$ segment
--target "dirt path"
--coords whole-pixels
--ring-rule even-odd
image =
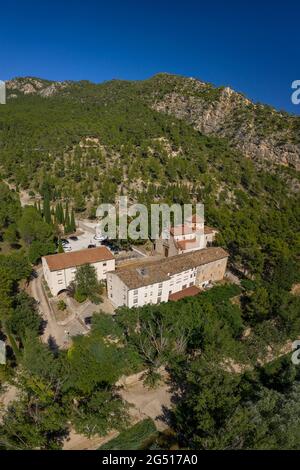
[[[169,426],[162,420],[164,409],[170,408],[171,404],[171,396],[168,385],[163,381],[157,388],[151,389],[145,387],[142,380],[138,380],[137,382],[125,387],[120,393],[123,399],[134,406],[131,411],[133,417],[138,418],[138,421],[147,417],[153,419],[158,430],[163,431]]]
[[[103,437],[95,436],[97,437],[89,438],[81,434],[77,434],[72,428],[68,437],[65,441],[63,446],[63,450],[96,450],[102,445],[114,438],[119,434],[117,431],[112,431]]]
[[[166,408],[170,408],[171,404],[171,394],[168,386],[163,380],[158,387],[151,389],[145,387],[141,379],[143,372],[129,377],[125,377],[119,381],[124,384],[120,392],[123,399],[132,405],[129,410],[132,425],[148,417],[152,418],[158,430],[164,430],[169,426],[161,419],[163,413]],[[68,439],[64,442],[63,450],[95,450],[118,435],[119,431],[112,431],[104,437],[97,436],[90,439],[83,435],[78,434],[73,430],[71,430]]]
[[[62,327],[58,325],[51,309],[49,305],[45,294],[42,285],[42,266],[36,269],[37,276],[30,281],[29,286],[29,292],[39,303],[39,308],[43,318],[47,322],[42,338],[43,342],[48,342],[50,336],[55,339],[57,346],[62,347],[66,347],[67,339],[66,341],[66,336]]]
[[[14,385],[6,384],[4,386],[4,391],[0,396],[0,423],[2,420],[2,416],[9,405],[9,404],[17,398],[18,393],[18,389]]]
[[[268,346],[268,350],[266,356],[262,359],[258,359],[256,363],[257,366],[261,367],[281,357],[293,352],[293,346],[294,340],[288,340],[278,351],[274,350],[271,345]],[[240,374],[250,370],[253,370],[255,366],[239,363],[230,358],[223,360],[222,364],[223,368],[228,372],[233,373]],[[300,336],[296,339],[300,340]]]

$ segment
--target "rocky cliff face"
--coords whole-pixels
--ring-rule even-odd
[[[19,93],[26,95],[33,95],[35,94],[46,97],[52,96],[68,86],[68,82],[59,82],[44,80],[32,77],[26,77],[22,78],[17,78],[6,82],[6,87],[8,91],[8,98],[13,97],[11,98],[17,97]]]
[[[152,93],[152,108],[160,112],[166,113],[187,121],[204,134],[228,138],[232,144],[250,158],[258,161],[267,160],[276,164],[289,165],[300,171],[300,118],[276,111],[271,107],[253,103],[242,95],[229,88],[215,88],[208,84],[192,79],[183,78],[174,80],[172,75],[160,78],[169,81],[169,86],[163,96],[158,96],[157,92]]]

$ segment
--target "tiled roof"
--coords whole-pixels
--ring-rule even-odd
[[[191,249],[199,247],[199,240],[196,240],[196,238],[192,238],[194,239],[182,240],[176,242],[176,243],[179,249],[183,250]]]
[[[185,235],[194,233],[194,230],[192,226],[186,225],[177,225],[175,226],[170,228],[170,232],[171,234],[176,236],[179,235]]]
[[[200,223],[204,222],[204,220],[203,216],[197,214],[193,214],[192,217],[188,218],[187,220],[192,223]]]
[[[129,289],[135,289],[147,285],[158,283],[167,280],[173,275],[203,265],[226,258],[229,256],[226,251],[219,247],[212,247],[178,255],[169,258],[165,258],[151,262],[145,260],[132,266],[122,268],[118,268],[114,273],[127,285]]]
[[[195,226],[185,225],[179,225],[170,228],[170,234],[174,236],[186,235],[194,233],[197,231]],[[218,232],[218,230],[214,228],[204,225],[204,234],[211,234],[217,232]],[[199,230],[199,233],[201,233],[201,230]]]
[[[191,286],[180,291],[169,295],[169,300],[174,301],[176,301],[182,299],[186,297],[198,295],[200,293],[200,289],[195,286]]]
[[[204,234],[211,234],[216,233],[219,231],[216,229],[208,226],[204,226]]]
[[[114,259],[114,257],[110,251],[105,247],[100,247],[93,248],[81,250],[72,252],[49,255],[44,257],[49,267],[50,271],[55,271],[65,269],[82,265],[86,264],[90,264],[98,262],[103,261]]]

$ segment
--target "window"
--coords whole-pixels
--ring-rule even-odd
[[[190,282],[189,287],[190,285],[190,287],[194,285],[193,282]]]
[[[182,286],[182,289],[186,289],[187,287],[186,283],[185,285]]]
[[[163,286],[163,284],[161,283],[159,283],[158,287],[160,290]]]
[[[148,294],[146,292],[144,295],[145,299],[146,298]]]
[[[103,267],[107,266],[107,262],[103,262]]]
[[[136,298],[135,299],[134,297],[133,302],[135,305],[138,301],[138,299]]]
[[[162,290],[158,291],[158,296],[161,296],[162,294]]]
[[[137,295],[138,294],[138,290],[134,290],[134,295]]]
[[[161,301],[161,297],[158,297],[157,299],[157,303],[160,303]]]

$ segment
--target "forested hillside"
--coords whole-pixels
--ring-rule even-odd
[[[215,103],[222,91],[198,81],[162,74],[143,82],[113,81],[98,85],[87,82],[71,82],[59,83],[30,79],[17,79],[9,83],[8,104],[0,109],[0,160],[3,178],[21,188],[37,193],[50,192],[53,204],[58,200],[70,200],[76,211],[93,215],[99,202],[112,202],[117,194],[126,193],[131,199],[147,203],[162,201],[179,203],[200,201],[205,203],[207,223],[215,226],[221,230],[221,243],[230,250],[233,260],[252,272],[262,274],[267,264],[276,263],[278,258],[298,257],[299,251],[299,173],[291,166],[276,165],[271,157],[267,160],[250,159],[234,147],[234,140],[205,135],[195,129],[184,120],[153,110],[173,89],[194,97],[195,92],[209,103]],[[272,110],[272,115],[283,123],[287,130],[286,141],[297,143],[299,118],[283,116]],[[272,119],[254,120],[247,119],[245,114],[244,119],[258,133],[262,124],[268,128],[268,134],[274,133],[277,124]],[[231,125],[238,127],[239,123],[233,111],[230,116]],[[263,107],[264,113],[268,115],[268,107]],[[257,108],[249,103],[252,111]]]
[[[146,384],[156,385],[160,366],[167,367],[174,400],[172,410],[166,417],[177,447],[199,449],[258,448],[299,449],[299,371],[287,356],[266,364],[266,358],[275,358],[286,344],[300,335],[300,299],[292,288],[299,282],[300,229],[299,119],[250,102],[240,94],[190,79],[162,74],[143,82],[112,81],[98,85],[87,82],[54,82],[32,78],[17,79],[8,83],[8,103],[0,108],[0,162],[1,168],[0,199],[0,334],[11,346],[7,365],[0,368],[0,384],[9,381],[20,389],[20,400],[12,403],[0,424],[0,447],[24,449],[59,449],[72,424],[75,430],[88,436],[103,434],[112,429],[124,429],[128,424],[128,411],[115,384],[119,376],[147,369]],[[113,202],[118,194],[127,194],[131,201],[179,203],[204,202],[206,223],[220,230],[216,243],[230,251],[229,267],[240,276],[241,286],[218,286],[194,298],[136,309],[119,309],[114,317],[102,315],[94,316],[90,334],[76,338],[68,352],[41,343],[42,320],[36,304],[24,292],[24,288],[41,256],[58,250],[59,224],[70,232],[74,226],[74,215],[94,217],[97,205],[102,202]],[[21,208],[18,192],[23,189],[38,200],[35,206]],[[154,445],[169,447],[164,435]]]

